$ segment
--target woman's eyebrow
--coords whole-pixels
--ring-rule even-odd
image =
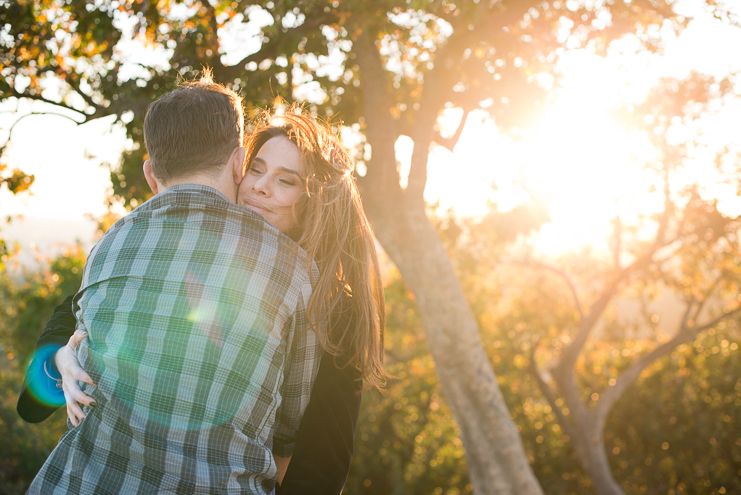
[[[294,175],[300,179],[301,180],[305,179],[295,170],[283,166],[279,166],[278,168],[281,172],[288,173]],[[258,163],[266,166],[267,162],[263,159],[258,157],[256,157],[252,159],[252,163]]]
[[[303,180],[303,177],[296,171],[295,170],[280,166],[279,169],[280,170],[286,173],[289,173]]]

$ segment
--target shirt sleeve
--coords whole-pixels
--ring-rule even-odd
[[[65,345],[75,330],[76,321],[72,308],[72,302],[73,296],[69,296],[55,308],[54,312],[37,342],[34,357],[28,367],[17,405],[17,411],[21,418],[30,423],[37,423],[46,419],[60,406],[59,401],[63,406],[64,399],[60,389],[56,386],[56,382],[49,374],[54,376],[58,375],[53,358],[56,350]],[[43,392],[34,394],[32,389]],[[41,395],[47,400],[42,400]]]
[[[303,415],[309,402],[312,388],[319,366],[323,350],[314,330],[309,327],[306,310],[312,289],[310,283],[306,282],[302,287],[289,336],[288,349],[284,369],[284,379],[280,390],[282,399],[276,414],[275,429],[272,452],[276,455],[282,457],[290,457],[294,450],[297,432]]]

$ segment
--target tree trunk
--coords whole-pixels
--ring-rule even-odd
[[[581,467],[585,470],[599,495],[626,495],[613,476],[607,456],[604,440],[604,430],[607,417],[607,413],[598,407],[590,409],[581,401],[571,362],[563,362],[564,356],[552,375],[560,390],[566,406],[570,412],[570,416],[565,416],[556,403],[551,393],[544,388],[548,385],[539,380],[539,385],[546,395],[564,431],[568,435]],[[604,308],[603,302],[597,302],[590,311],[592,321],[596,306]]]
[[[511,419],[491,366],[479,338],[477,323],[470,311],[458,279],[447,254],[437,233],[426,217],[423,206],[412,207],[406,206],[380,209],[395,212],[390,218],[371,206],[368,209],[379,240],[399,269],[404,280],[416,298],[429,346],[446,400],[459,426],[474,489],[476,494],[543,494],[540,486],[531,469],[520,438]]]
[[[613,476],[609,463],[604,442],[604,425],[595,425],[594,411],[588,411],[585,425],[574,425],[571,437],[571,441],[580,463],[587,473],[595,488],[598,495],[626,495]]]
[[[480,495],[539,495],[543,492],[531,469],[521,440],[510,417],[494,373],[479,338],[477,323],[469,308],[451,261],[437,232],[427,218],[423,196],[429,147],[436,116],[440,110],[428,96],[423,97],[414,132],[414,156],[407,190],[400,189],[394,146],[398,135],[396,121],[389,112],[394,106],[388,87],[387,74],[372,37],[364,32],[354,43],[354,51],[363,75],[364,118],[367,126],[365,136],[373,151],[366,175],[359,183],[366,211],[379,241],[398,268],[405,282],[415,297],[445,399],[460,429],[474,491]],[[437,94],[436,87],[429,79],[424,90]]]

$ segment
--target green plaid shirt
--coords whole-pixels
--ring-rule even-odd
[[[254,212],[234,204],[211,187],[184,184],[163,191],[115,224],[91,251],[74,307],[79,327],[90,334],[77,348],[78,358],[97,386],[84,390],[98,402],[79,426],[66,433],[35,479],[28,493],[246,493],[263,494],[271,492],[278,471],[271,455],[291,456],[298,427],[309,397],[321,355],[321,347],[307,323],[306,309],[317,269],[293,243]]]

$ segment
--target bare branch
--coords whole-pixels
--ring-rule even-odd
[[[687,329],[689,324],[690,314],[695,303],[694,299],[687,302],[687,306],[683,315],[680,321],[680,327],[678,331],[679,332],[683,331]]]
[[[629,386],[640,374],[645,368],[659,358],[670,353],[679,345],[692,337],[692,333],[688,332],[681,328],[672,339],[662,344],[646,355],[639,359],[634,363],[617,378],[615,385],[603,392],[597,403],[595,410],[597,422],[603,427],[609,413],[616,402]]]
[[[622,222],[619,214],[614,221],[614,248],[613,252],[614,262],[614,266],[617,271],[621,270],[620,259],[620,255],[622,247]]]
[[[454,32],[436,53],[434,68],[425,74],[425,82],[419,108],[416,114],[415,125],[417,130],[412,137],[414,144],[406,194],[415,200],[422,201],[427,179],[427,166],[429,155],[429,148],[435,137],[433,129],[440,111],[453,93],[453,88],[459,79],[459,73],[454,69],[461,59],[465,50],[482,42],[492,43],[492,34],[501,33],[503,28],[522,18],[530,6],[525,2],[516,2],[503,10],[500,4],[481,3],[477,9],[481,22],[472,31],[460,20],[453,22]]]
[[[264,60],[275,60],[279,55],[283,54],[278,43],[273,43],[269,42],[263,43],[260,49],[256,52],[247,56],[232,66],[225,66],[221,65],[219,56],[214,56],[214,62],[219,61],[219,70],[214,71],[221,81],[232,80],[239,76],[250,62],[254,62],[258,63]],[[281,35],[283,39],[294,39],[299,40],[307,34],[318,29],[325,24],[332,23],[331,15],[309,16],[300,26],[289,29]]]
[[[263,47],[259,51],[247,56],[232,66],[225,66],[217,72],[219,79],[223,81],[232,80],[245,70],[247,65],[251,62],[255,62],[258,63],[264,60],[273,60],[280,54],[276,44],[263,44]]]
[[[580,321],[584,319],[584,315],[578,294],[575,285],[567,273],[560,269],[548,264],[535,260],[527,259],[529,260],[515,261],[515,263],[527,265],[533,265],[548,270],[562,278],[568,285],[572,295],[575,307],[579,315]]]
[[[80,89],[79,82],[74,80],[74,77],[71,76],[64,79],[64,80],[76,93],[80,95],[87,104],[91,107],[95,109],[96,114],[101,107],[93,101],[91,97],[86,94]]]
[[[560,358],[556,367],[560,375],[567,369],[572,369],[591,332],[610,301],[614,296],[622,277],[618,276],[612,281],[611,281],[603,291],[598,299],[590,308],[588,313],[582,319],[577,334],[574,339],[566,348]]]
[[[443,138],[438,132],[436,137],[434,139],[435,143],[446,148],[450,151],[453,152],[456,145],[459,140],[470,113],[471,109],[467,108],[464,111],[463,115],[454,135],[448,138]]]
[[[732,315],[741,311],[741,305],[735,309],[721,315],[704,325],[691,327],[688,322],[695,301],[689,301],[678,330],[673,338],[662,344],[646,355],[640,358],[621,374],[618,378],[615,385],[603,393],[596,407],[597,420],[603,425],[613,406],[629,386],[640,374],[645,368],[658,359],[672,352],[675,348],[697,336],[701,332],[714,326]]]
[[[666,234],[668,227],[670,218],[674,210],[674,204],[672,204],[668,170],[664,169],[663,179],[664,185],[663,191],[664,193],[664,209],[659,218],[659,222],[655,238],[651,246],[643,255],[634,260],[632,264],[620,271],[622,279],[633,273],[644,268],[652,262],[655,254],[663,247],[671,244],[675,239],[669,242],[666,238]]]
[[[741,305],[738,307],[730,311],[719,316],[713,320],[703,325],[697,327],[696,333],[698,333],[711,328],[715,326],[722,321],[727,318],[734,314],[738,313],[741,309]]]
[[[598,299],[590,308],[588,313],[582,320],[576,336],[564,351],[557,365],[558,374],[566,380],[565,370],[573,367],[590,334],[609,302],[614,296],[619,284],[634,272],[644,269],[652,262],[657,251],[666,245],[666,232],[673,207],[669,197],[668,178],[665,177],[665,208],[659,219],[659,224],[654,242],[644,255],[636,259],[627,268],[617,271],[612,281],[608,283]]]
[[[87,122],[89,120],[89,116],[82,111],[66,104],[61,102],[57,102],[52,100],[47,99],[40,95],[19,92],[10,86],[10,96],[18,98],[24,98],[42,102],[67,109],[84,116],[85,120],[81,123]]]
[[[655,239],[650,248],[625,269],[618,269],[602,291],[599,297],[590,307],[588,313],[580,312],[581,319],[578,331],[573,341],[566,347],[553,370],[553,375],[570,407],[581,415],[584,413],[584,406],[579,397],[573,374],[573,368],[590,335],[610,301],[614,297],[618,287],[628,276],[637,271],[643,269],[651,263],[656,253],[666,242],[666,231],[671,214],[673,210],[668,193],[668,180],[665,176],[665,208],[660,218]]]
[[[66,115],[54,112],[30,112],[32,113],[25,114],[18,118],[10,127],[8,131],[8,137],[7,142],[10,142],[12,138],[12,134],[14,129],[19,122],[27,117],[35,115],[50,115],[62,117],[67,119],[73,122],[78,126],[86,121],[79,122],[72,118]]]
[[[576,336],[572,342],[564,351],[553,369],[552,375],[557,383],[562,394],[573,414],[580,420],[586,418],[587,411],[579,396],[579,392],[574,379],[573,366],[592,329],[616,290],[619,279],[614,281],[602,294],[598,301],[591,306],[589,314],[585,316],[574,284],[566,273],[561,270],[544,263],[531,260],[527,263],[536,265],[553,272],[566,281],[571,290],[580,319],[579,329]]]
[[[534,378],[541,392],[548,402],[558,419],[559,424],[560,424],[568,436],[575,438],[574,426],[567,416],[564,414],[562,409],[557,405],[555,396],[551,388],[543,379],[540,373],[535,360],[535,353],[538,341],[536,341],[531,347],[528,368],[531,374]]]
[[[707,298],[703,298],[697,303],[697,307],[694,313],[693,317],[693,321],[697,321],[701,312],[704,308],[708,300]]]
[[[702,311],[708,301],[712,298],[713,294],[717,289],[720,283],[728,274],[726,270],[721,270],[718,275],[712,283],[708,285],[708,289],[707,290],[700,301],[692,319],[696,322],[698,321]]]

